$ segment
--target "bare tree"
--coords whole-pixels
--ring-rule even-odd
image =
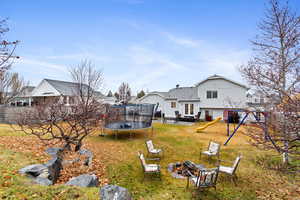
[[[120,96],[118,92],[116,92],[115,91],[114,96],[118,101],[120,97]]]
[[[128,103],[131,97],[131,90],[128,83],[123,82],[120,86],[118,92],[119,96],[118,100],[123,103],[126,104]]]
[[[250,135],[257,143],[264,147],[276,149],[283,154],[283,162],[288,165],[289,159],[289,154],[299,155],[299,143],[300,139],[299,134],[299,98],[296,98],[300,91],[300,51],[300,18],[296,13],[292,12],[288,4],[282,4],[277,0],[270,0],[269,5],[264,18],[258,25],[259,33],[254,41],[252,41],[254,55],[247,65],[241,67],[240,70],[243,76],[254,88],[263,93],[269,99],[268,106],[269,115],[268,120],[268,124],[272,140],[264,140],[263,135],[257,134],[257,131],[253,131]],[[271,145],[269,141],[273,142]]]
[[[20,41],[8,41],[4,39],[4,36],[9,30],[6,23],[8,19],[0,19],[0,104],[7,103],[9,99],[13,98],[17,93],[19,93],[23,85],[24,81],[19,76],[17,73],[11,73],[7,71],[10,69],[14,59],[19,57],[14,55],[15,50],[17,45]]]
[[[224,107],[229,107],[227,108],[235,109],[233,108],[239,109],[244,107],[245,102],[244,102],[240,100],[235,100],[232,98],[228,96],[228,97],[225,98],[223,102]]]
[[[73,79],[75,85],[73,94],[74,102],[67,107],[62,100],[52,99],[28,109],[18,114],[17,123],[18,129],[28,134],[34,135],[43,141],[51,141],[55,140],[64,143],[64,150],[73,150],[77,151],[81,148],[83,139],[100,128],[101,121],[100,117],[103,111],[103,105],[98,101],[97,90],[102,83],[103,76],[101,71],[95,69],[92,63],[86,60],[82,62],[77,66],[71,69],[70,73]]]
[[[14,55],[14,54],[16,47],[19,42],[18,40],[14,41],[6,41],[4,38],[5,33],[9,31],[9,27],[8,29],[6,22],[7,22],[7,19],[0,19],[0,76],[2,76],[2,72],[3,73],[8,70],[9,70],[14,59],[19,57]]]
[[[0,77],[0,104],[4,104],[8,103],[8,102],[19,94],[20,94],[22,90],[25,85],[25,82],[23,78],[16,72],[12,73],[8,71],[4,71]]]

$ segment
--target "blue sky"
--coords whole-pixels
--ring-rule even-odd
[[[34,85],[38,84],[43,78],[49,78],[63,80],[70,80],[68,69],[86,58],[92,60],[97,68],[102,69],[104,74],[104,84],[102,90],[105,94],[109,89],[115,91],[123,81],[128,82],[134,92],[142,89],[150,91],[156,90],[165,91],[179,84],[183,86],[191,86],[210,75],[219,74],[240,82],[244,82],[236,68],[240,65],[246,63],[251,55],[250,39],[254,38],[256,31],[256,25],[263,15],[266,1],[262,0],[134,0],[63,0],[51,0],[46,1],[38,0],[1,0],[1,17],[9,17],[10,32],[5,36],[9,39],[21,41],[16,53],[21,57],[13,66],[13,70],[17,71]],[[299,0],[290,0],[292,8],[299,13],[300,7]]]

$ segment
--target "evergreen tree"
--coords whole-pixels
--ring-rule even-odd
[[[142,90],[137,94],[137,98],[141,98],[141,97],[145,96],[145,92]]]
[[[110,89],[107,95],[107,97],[112,97],[113,95]]]

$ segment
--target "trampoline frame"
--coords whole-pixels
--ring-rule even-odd
[[[136,122],[134,121],[128,121],[126,120],[126,116],[130,116],[126,114],[126,107],[135,107],[133,106],[140,107],[138,106],[142,107],[147,105],[148,106],[153,106],[153,108],[151,114],[147,115],[148,118],[149,116],[150,126],[139,128],[110,128],[106,126],[113,123],[115,123],[113,122],[109,123],[103,126],[102,132],[103,131],[102,135],[104,135],[104,131],[107,130],[108,130],[112,131],[116,139],[118,138],[118,133],[121,132],[129,132],[130,136],[131,139],[132,135],[132,131],[136,131],[143,130],[151,129],[151,136],[153,136],[154,129],[152,124],[153,118],[154,113],[157,108],[157,105],[155,108],[155,104],[149,104],[143,103],[145,104],[133,104],[115,105],[110,106],[113,108],[124,108],[124,112],[125,120],[120,121],[120,122],[129,123]],[[148,122],[146,121],[136,121],[139,122]],[[114,122],[116,123],[118,123],[118,122]],[[143,115],[138,115],[141,116]]]

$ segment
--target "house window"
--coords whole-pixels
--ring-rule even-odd
[[[190,104],[185,104],[185,114],[188,115],[189,105]]]
[[[217,91],[207,91],[207,99],[213,98],[217,98],[218,96],[218,95]]]
[[[212,97],[211,92],[211,91],[207,91],[207,99],[212,98],[211,95]]]
[[[194,104],[190,104],[190,114],[193,115],[194,113]]]
[[[260,98],[260,103],[263,104],[264,102],[264,98]]]
[[[171,108],[176,108],[176,102],[171,102]]]
[[[213,98],[217,98],[218,94],[217,95],[217,91],[213,91]]]

